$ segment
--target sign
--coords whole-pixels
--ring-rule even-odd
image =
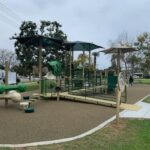
[[[125,88],[125,80],[123,75],[122,72],[120,72],[118,78],[118,83],[119,89],[121,93],[124,92]]]
[[[16,84],[16,72],[10,72],[9,70],[8,75],[8,84]],[[4,70],[0,70],[0,79],[2,82],[4,78],[5,80],[5,71]]]

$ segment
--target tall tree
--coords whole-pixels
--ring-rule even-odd
[[[20,63],[19,68],[23,68],[25,69],[21,69],[22,74],[27,75],[29,75],[29,79],[30,78],[32,71],[32,66],[33,64],[37,64],[37,58],[38,52],[36,52],[37,50],[38,49],[33,46],[27,47],[26,45],[22,44],[17,40],[15,42],[15,49],[17,57],[20,61]],[[37,27],[36,23],[35,23],[31,21],[25,21],[21,24],[20,29],[20,33],[18,34],[13,35],[16,37],[17,36],[21,37],[32,36],[38,35]]]
[[[143,33],[137,37],[137,43],[136,41],[135,45],[139,51],[139,52],[138,54],[141,59],[141,64],[140,62],[141,66],[141,70],[146,74],[150,74],[150,33],[146,32]]]
[[[66,40],[67,38],[63,31],[61,30],[61,26],[58,22],[54,21],[55,22],[45,21],[41,21],[39,27],[35,22],[29,21],[24,21],[21,25],[20,29],[20,33],[13,36],[17,37],[16,36],[22,37],[31,36],[42,35],[47,37],[60,39],[62,40]],[[16,40],[15,45],[15,52],[16,50],[17,57],[20,61],[22,67],[25,68],[27,74],[30,76],[32,72],[33,66],[34,64],[34,66],[38,65],[38,50],[36,47],[32,46],[27,46],[24,44],[20,44],[18,40]],[[46,65],[48,61],[52,60],[56,60],[56,59],[63,63],[64,63],[64,56],[63,49],[58,49],[49,47],[47,48],[42,50],[42,56],[43,64],[41,65],[45,66]]]
[[[131,73],[133,76],[134,72],[136,72],[135,68],[136,68],[137,65],[139,68],[140,59],[141,61],[140,57],[137,56],[135,52],[134,54],[132,54],[128,55],[127,59],[127,63],[130,64],[131,68],[130,66],[131,69]]]

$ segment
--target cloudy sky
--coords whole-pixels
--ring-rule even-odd
[[[131,39],[134,39],[136,36],[145,31],[150,32],[150,21],[149,17],[150,11],[150,0],[0,0],[0,49],[7,49],[14,50],[14,41],[8,39],[15,33],[18,33],[18,29],[22,21],[24,20],[28,21],[29,20],[37,22],[37,23],[41,20],[58,21],[62,26],[63,31],[68,35],[68,40],[73,41],[78,40],[92,42],[96,44],[100,45],[106,48],[109,47],[109,41],[113,41],[117,39],[118,35],[126,32]],[[102,53],[98,60],[98,66],[96,67],[103,68],[107,67],[111,64],[109,63],[110,57],[108,56],[104,56]]]

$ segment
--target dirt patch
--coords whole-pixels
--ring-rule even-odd
[[[112,122],[113,123],[107,126],[113,130],[117,130],[115,131],[121,130],[125,128],[126,128],[127,124],[127,120],[123,119],[121,119],[120,118],[119,123],[118,125],[116,120]]]

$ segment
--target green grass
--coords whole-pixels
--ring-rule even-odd
[[[16,150],[149,150],[150,146],[150,120],[126,120],[124,119],[120,121],[120,125],[118,126],[117,127],[115,123],[113,123],[99,131],[91,135],[81,139],[74,141],[61,144],[56,144],[44,146],[33,147],[21,149],[14,149]],[[0,149],[1,150],[10,150],[12,149],[8,149],[2,148],[4,149]]]
[[[146,98],[143,100],[143,102],[150,103],[150,96]]]
[[[134,79],[134,83],[141,84],[150,84],[150,79]]]
[[[33,91],[38,89],[39,88],[39,84],[36,82],[30,82],[26,83],[23,84],[25,84],[27,88],[26,91]]]

